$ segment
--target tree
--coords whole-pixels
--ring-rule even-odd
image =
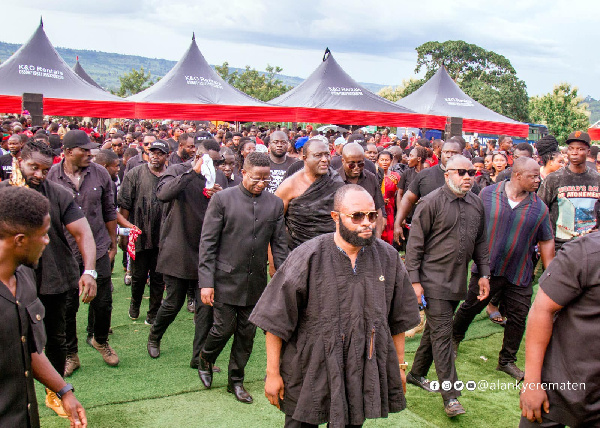
[[[525,82],[517,78],[516,72],[507,58],[492,51],[488,51],[474,44],[470,44],[463,41],[447,41],[442,43],[435,41],[430,41],[416,48],[418,55],[415,73],[419,73],[424,67],[426,71],[425,78],[421,80],[421,84],[412,85],[406,95],[417,89],[426,81],[433,76],[440,66],[445,66],[449,74],[467,95],[489,108],[503,115],[519,121],[528,122],[528,99]]]
[[[377,92],[377,95],[394,102],[400,99],[413,92],[422,86],[425,81],[421,79],[409,78],[411,79],[404,79],[401,85],[395,87],[389,86],[383,88]]]
[[[588,105],[582,102],[583,98],[579,96],[577,87],[573,87],[568,83],[562,83],[554,86],[553,92],[539,97],[538,96],[530,98],[529,105],[529,112],[531,120],[535,123],[543,124],[547,126],[551,134],[555,136],[559,142],[564,142],[570,133],[576,130],[586,130],[589,126],[589,116]]]
[[[121,84],[120,88],[115,94],[121,97],[126,97],[140,92],[152,86],[158,79],[156,81],[152,80],[150,71],[146,74],[143,66],[142,65],[139,71],[133,68],[130,73],[126,73],[121,77],[119,79]]]
[[[282,67],[267,65],[265,74],[247,66],[244,72],[240,73],[238,71],[230,72],[228,62],[224,62],[222,66],[214,66],[217,73],[228,83],[245,93],[253,97],[263,101],[268,101],[290,90],[291,86],[284,85],[282,81],[275,76],[283,71]]]

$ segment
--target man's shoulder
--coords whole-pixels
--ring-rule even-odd
[[[432,203],[436,201],[440,198],[444,196],[444,186],[443,186],[436,189],[424,196],[420,199],[419,204],[427,203],[426,204]],[[422,170],[419,174],[423,172]]]
[[[42,184],[43,191],[45,196],[51,201],[56,197],[68,197],[73,200],[73,194],[63,186],[50,180],[46,179]]]
[[[292,251],[288,257],[294,256],[294,258],[300,258],[304,259],[308,258],[317,251],[318,251],[325,245],[329,243],[333,242],[334,236],[334,232],[320,235],[309,240],[301,244]]]
[[[1,155],[0,158],[0,165],[7,165],[12,164],[12,156],[9,152],[9,154]]]

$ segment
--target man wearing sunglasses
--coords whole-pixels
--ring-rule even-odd
[[[451,389],[445,388],[441,391],[447,416],[453,417],[466,412],[457,400],[461,393],[453,387],[458,379],[454,362],[452,343],[452,319],[459,302],[467,296],[468,263],[473,259],[481,276],[478,282],[479,294],[476,298],[481,301],[487,298],[489,291],[489,253],[487,244],[483,204],[481,200],[470,191],[473,185],[476,170],[468,159],[461,155],[454,155],[446,164],[445,185],[424,197],[418,205],[414,215],[406,252],[406,265],[418,302],[425,301],[426,326],[410,372],[407,375],[407,381],[428,391],[433,391],[425,377],[434,361],[439,383],[451,382]]]
[[[325,422],[333,426],[360,427],[367,418],[379,418],[404,409],[406,405],[403,389],[405,383],[404,332],[419,323],[419,318],[416,299],[398,252],[385,242],[375,238],[376,213],[373,198],[361,186],[351,184],[341,187],[335,194],[331,216],[336,226],[335,233],[324,234],[306,242],[290,254],[264,291],[250,318],[251,322],[266,331],[267,371],[265,394],[269,401],[285,413],[285,428],[312,428]]]
[[[128,161],[125,168],[124,174],[127,174],[129,171],[137,166],[142,165],[148,163],[148,150],[151,144],[157,140],[156,135],[148,133],[143,136],[143,141],[139,148],[140,152],[138,155],[131,158]]]
[[[288,253],[282,200],[266,190],[270,180],[270,159],[267,153],[252,152],[246,158],[242,168],[242,184],[217,193],[211,198],[204,221],[199,253],[198,282],[201,292],[202,303],[213,307],[214,321],[202,350],[199,361],[199,376],[206,389],[211,387],[213,374],[212,366],[232,335],[234,339],[231,351],[228,378],[228,392],[233,393],[238,401],[249,404],[254,400],[244,387],[244,370],[252,351],[256,327],[247,320],[267,284],[267,248],[271,246],[275,269],[282,265]]]

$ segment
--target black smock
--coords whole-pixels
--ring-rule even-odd
[[[329,233],[315,238],[303,244],[291,253],[268,285],[250,317],[251,323],[283,339],[280,368],[285,388],[281,409],[295,420],[312,424],[330,423],[331,428],[362,424],[366,418],[387,417],[388,413],[401,411],[406,407],[397,355],[392,336],[404,332],[417,325],[420,321],[417,300],[398,252],[392,246],[379,239],[359,252],[354,271],[349,258],[335,245],[334,234]]]

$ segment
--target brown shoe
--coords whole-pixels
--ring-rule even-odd
[[[63,407],[62,402],[55,393],[46,388],[46,394],[45,405],[52,410],[59,416],[63,418],[68,418],[68,417]]]
[[[98,343],[94,337],[92,340],[92,345],[96,350],[100,352],[105,362],[110,366],[117,366],[119,362],[119,359],[116,353],[111,347],[108,342],[108,341],[102,344]]]
[[[78,356],[78,354],[71,354],[66,356],[65,369],[64,376],[65,378],[71,376],[74,371],[78,369],[81,365],[80,360]]]

